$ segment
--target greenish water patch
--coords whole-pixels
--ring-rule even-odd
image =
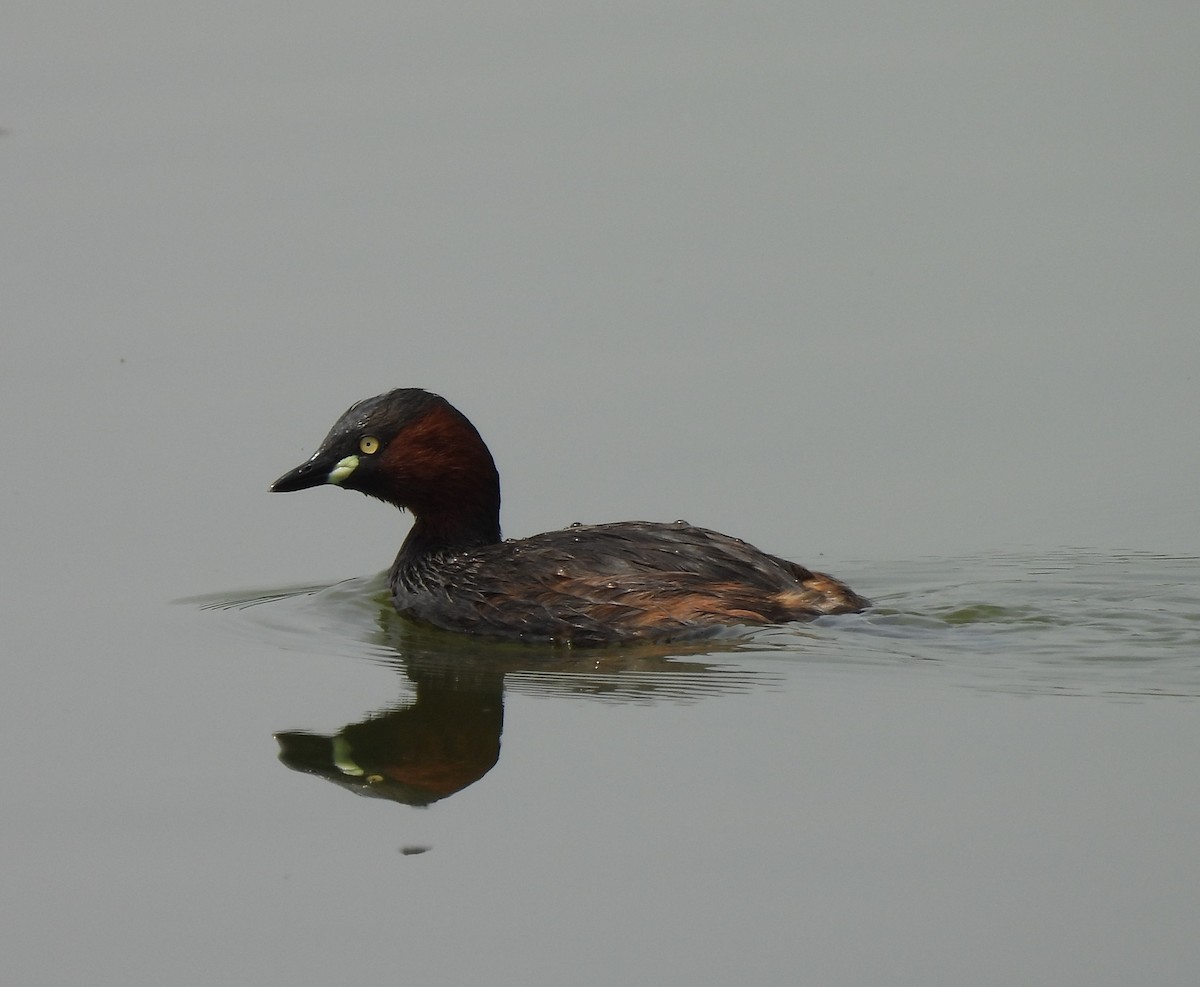
[[[939,615],[942,620],[951,625],[963,625],[987,623],[996,624],[1055,623],[1054,617],[1027,607],[1004,607],[991,604],[976,604],[950,610]]]

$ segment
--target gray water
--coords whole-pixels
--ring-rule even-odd
[[[143,5],[15,5],[0,36],[0,296],[6,329],[0,383],[3,501],[3,979],[16,984],[309,984],[402,979],[437,984],[1193,984],[1197,977],[1200,637],[1198,232],[1197,13],[1190,6],[789,4]],[[441,391],[476,421],[501,466],[508,536],[584,521],[687,518],[842,577],[877,603],[868,613],[675,647],[566,652],[492,645],[412,628],[388,608],[381,580],[408,523],[380,504],[330,488],[277,498],[266,485],[303,459],[349,403],[397,385]]]

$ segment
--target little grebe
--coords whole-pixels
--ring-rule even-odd
[[[834,578],[762,552],[740,540],[682,522],[671,524],[642,522],[578,525],[517,540],[501,540],[499,476],[487,446],[467,418],[440,396],[409,387],[358,402],[339,419],[312,458],[273,483],[271,491],[288,492],[329,483],[356,490],[412,512],[415,521],[388,575],[394,604],[401,614],[440,628],[513,639],[587,644],[696,636],[728,625],[773,624],[864,610],[870,602]]]

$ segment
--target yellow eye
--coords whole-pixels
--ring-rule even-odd
[[[360,451],[367,455],[373,454],[379,449],[380,445],[379,440],[373,436],[366,436],[360,439],[359,445]]]

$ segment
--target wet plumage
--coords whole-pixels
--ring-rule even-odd
[[[585,643],[693,637],[730,625],[775,624],[861,610],[870,603],[836,579],[762,552],[738,539],[681,522],[662,524],[643,521],[575,526],[516,540],[500,540],[499,481],[490,453],[472,424],[442,398],[417,389],[400,389],[354,405],[336,424],[311,460],[277,480],[271,489],[285,492],[329,482],[355,489],[412,511],[415,522],[389,573],[395,607],[404,615],[441,628],[496,637]]]

